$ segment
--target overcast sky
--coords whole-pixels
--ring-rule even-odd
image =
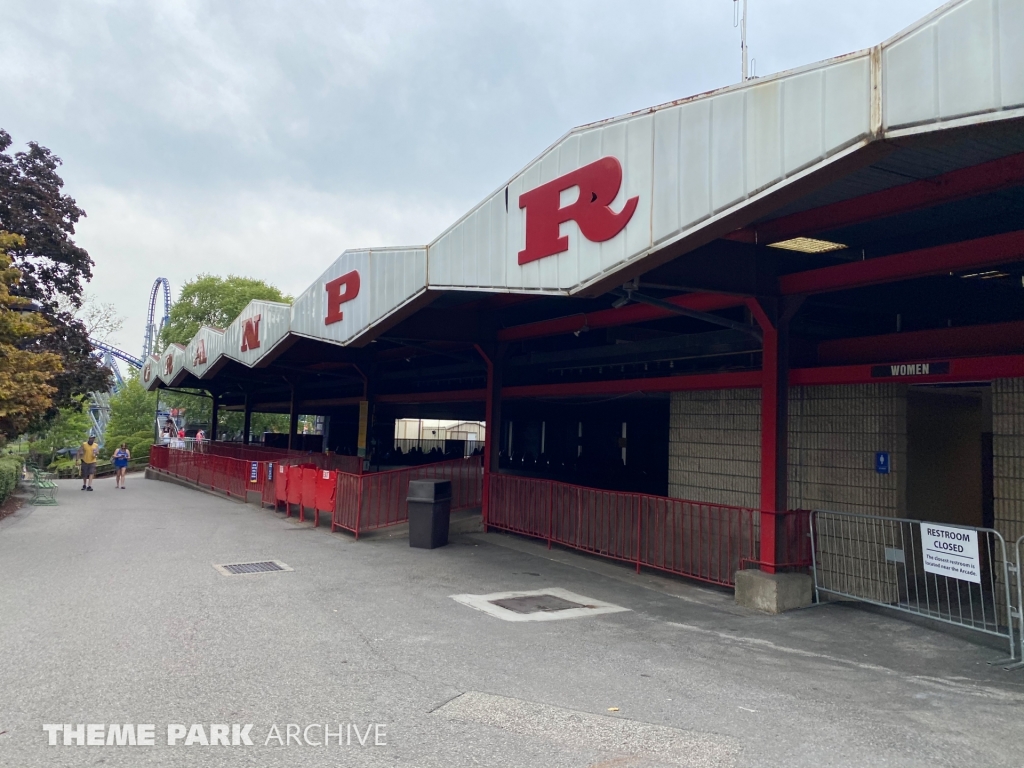
[[[34,139],[62,156],[66,189],[88,213],[76,236],[97,264],[89,292],[116,305],[128,324],[115,341],[132,354],[140,353],[149,289],[157,275],[169,278],[174,289],[201,272],[259,277],[297,295],[345,248],[426,243],[573,126],[732,84],[740,76],[739,37],[733,26],[733,0],[572,0],[373,2],[133,0],[0,0],[0,126],[10,132],[17,148]],[[877,44],[942,4],[939,0],[749,0],[748,40],[758,74],[764,75]]]

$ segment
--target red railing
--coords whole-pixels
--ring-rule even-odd
[[[203,443],[204,447],[203,453],[226,456],[253,461],[287,460],[291,463],[312,463],[323,469],[339,470],[357,474],[361,472],[363,460],[359,457],[334,454],[313,453],[291,449],[227,443],[214,441]]]
[[[358,476],[339,472],[332,530],[341,529],[355,533],[357,537],[362,532],[401,523],[408,521],[407,498],[409,481],[423,479],[449,480],[452,484],[451,511],[477,507],[481,505],[483,469],[480,456],[470,457]]]
[[[169,458],[169,448],[164,445],[154,445],[150,447],[149,462],[149,466],[155,469],[163,470],[167,470]]]
[[[487,526],[540,538],[549,542],[608,558],[636,564],[638,571],[643,566],[712,583],[733,586],[735,571],[755,562],[759,554],[760,511],[739,507],[706,504],[646,494],[609,491],[545,480],[493,473],[490,477]],[[787,551],[793,560],[785,564],[790,567],[810,565],[809,547],[802,561],[801,539],[810,544],[800,525],[807,526],[806,513],[778,513],[785,522],[780,528],[792,543]]]
[[[150,454],[150,466],[182,479],[244,499],[247,492],[256,492],[263,493],[266,474],[266,463],[176,449],[155,445]]]
[[[243,498],[247,492],[259,492],[263,502],[279,508],[283,505],[287,515],[295,508],[301,519],[311,510],[318,524],[322,513],[329,514],[333,529],[343,529],[357,533],[407,521],[407,498],[409,481],[417,479],[440,479],[452,482],[452,510],[459,510],[480,506],[482,496],[482,464],[479,456],[405,468],[365,475],[336,470],[336,466],[362,466],[362,460],[356,457],[298,453],[267,460],[265,454],[258,460],[158,446],[154,446],[150,456],[150,466],[185,480]]]
[[[541,479],[492,473],[487,526],[534,537],[596,555],[731,587],[737,569],[758,565],[761,512],[750,508],[707,504],[646,494],[602,490]],[[150,467],[243,499],[248,491],[260,492],[264,502],[290,511],[294,504],[304,520],[305,510],[312,510],[319,525],[320,513],[331,514],[332,530],[343,529],[356,534],[406,522],[408,486],[412,479],[436,479],[452,481],[452,511],[481,506],[483,467],[479,456],[362,475],[323,467],[341,460],[358,458],[318,454],[295,454],[269,460],[251,460],[154,446],[150,454]],[[799,568],[810,566],[809,512],[799,510],[776,513],[778,552],[776,567]]]

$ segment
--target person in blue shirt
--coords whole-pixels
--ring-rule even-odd
[[[115,451],[112,458],[115,469],[115,488],[120,489],[125,489],[125,478],[128,465],[131,456],[126,443],[122,443],[119,448]]]

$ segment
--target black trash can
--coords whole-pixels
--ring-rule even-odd
[[[407,498],[409,525],[409,542],[411,547],[431,549],[447,545],[448,539],[451,502],[451,482],[447,480],[414,480],[409,482],[409,489]]]

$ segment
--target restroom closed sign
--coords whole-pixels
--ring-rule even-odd
[[[920,526],[924,569],[927,573],[969,581],[980,584],[981,580],[978,541],[978,534],[977,530],[938,525],[933,523],[922,522]]]

